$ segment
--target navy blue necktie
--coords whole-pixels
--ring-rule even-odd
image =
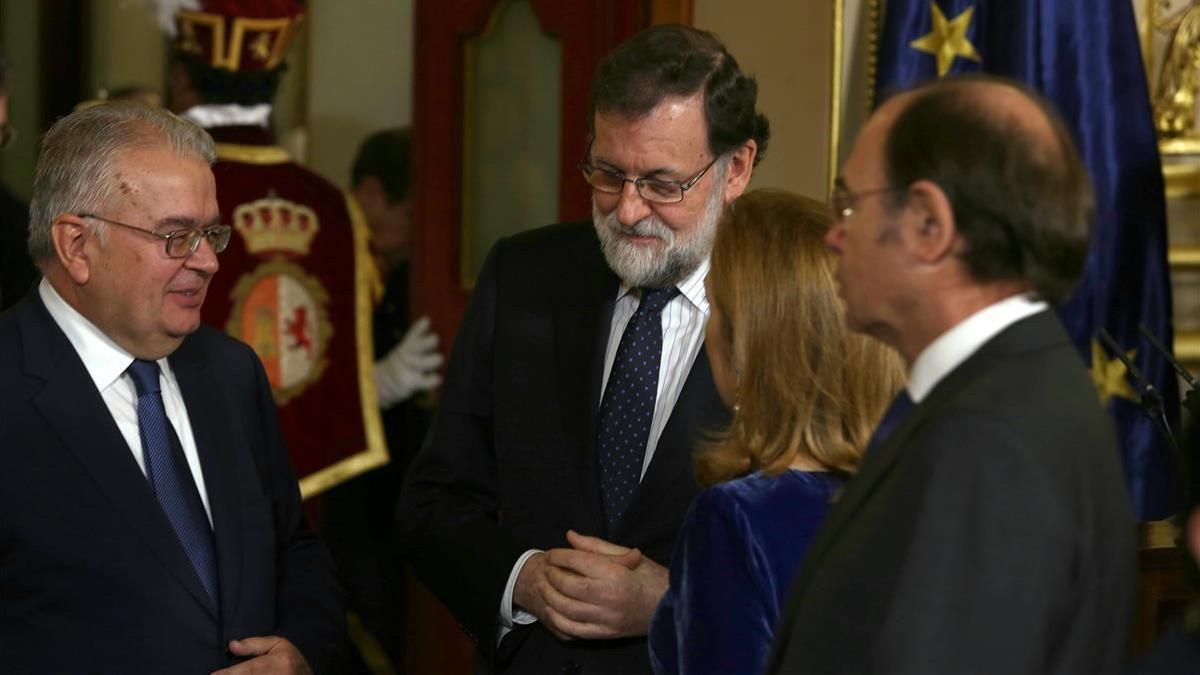
[[[870,441],[864,454],[869,454],[885,442],[888,437],[897,429],[905,417],[915,405],[906,389],[901,389],[881,419]]]
[[[677,287],[663,290],[644,289],[638,308],[628,322],[621,337],[600,406],[597,447],[601,489],[606,520],[610,531],[624,514],[640,481],[642,467],[655,409],[662,345],[662,329],[661,314],[666,305],[679,293]]]
[[[218,581],[212,530],[207,519],[193,478],[188,468],[177,438],[166,416],[159,384],[159,368],[156,362],[135,360],[128,369],[137,390],[137,408],[139,432],[142,444],[147,478],[198,577],[214,606],[218,605]]]

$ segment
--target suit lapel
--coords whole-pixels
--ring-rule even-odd
[[[848,484],[838,503],[818,532],[805,555],[803,564],[794,580],[785,617],[790,615],[827,555],[843,531],[848,528],[862,507],[872,496],[894,468],[910,438],[929,420],[940,414],[942,408],[953,400],[957,393],[993,365],[996,359],[1045,348],[1057,343],[1066,344],[1066,337],[1052,312],[1044,311],[1021,320],[1001,331],[938,383],[864,463],[859,472]]]
[[[233,616],[239,594],[240,574],[242,565],[241,514],[238,504],[238,481],[234,453],[238,447],[231,436],[228,416],[223,410],[220,385],[214,378],[214,371],[204,367],[203,356],[196,340],[190,337],[169,360],[180,387],[190,422],[204,478],[212,520],[217,555],[221,610],[224,617]]]
[[[619,282],[607,266],[594,239],[588,241],[594,248],[589,272],[582,287],[562,294],[555,312],[554,322],[555,366],[564,430],[578,434],[573,445],[581,450],[573,454],[576,461],[579,493],[586,496],[587,513],[593,534],[601,534],[604,523],[596,456],[596,429],[605,354]]]
[[[795,576],[777,627],[766,672],[773,673],[780,672],[780,662],[788,646],[798,612],[817,573],[822,570],[824,560],[866,502],[871,498],[899,461],[904,447],[924,424],[935,417],[971,381],[981,376],[999,360],[1050,347],[1069,346],[1069,340],[1052,312],[1043,311],[1014,323],[999,333],[939,382],[924,400],[914,408],[893,433],[864,463],[860,471],[848,484],[844,493],[812,541]]]
[[[33,404],[68,449],[86,469],[120,515],[167,569],[215,619],[215,612],[179,541],[104,402],[75,350],[47,312],[38,296],[21,307],[19,320],[23,344],[27,346],[23,353],[26,372],[45,381],[45,386],[33,397]]]

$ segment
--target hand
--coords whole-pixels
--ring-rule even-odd
[[[616,545],[598,538],[584,536],[569,530],[567,536],[572,548],[549,550],[539,564],[541,577],[534,586],[536,608],[524,607],[536,615],[556,635],[589,639],[608,639],[646,634],[652,614],[667,587],[668,577],[666,568],[643,556],[640,551]]]
[[[436,371],[444,361],[437,349],[439,341],[438,336],[430,331],[430,320],[423,316],[412,324],[400,343],[375,364],[374,369],[379,406],[385,409],[407,399],[417,392],[428,391],[440,385],[441,377]]]
[[[231,667],[216,672],[211,675],[242,675],[263,674],[312,675],[312,671],[304,657],[295,646],[285,638],[274,636],[254,637],[230,641],[228,646],[231,653],[237,656],[251,658]]]
[[[546,563],[546,552],[538,552],[529,557],[521,569],[514,585],[513,604],[536,616],[541,623],[553,634],[561,640],[570,640],[576,637],[560,631],[548,618],[549,604],[547,596],[555,592],[548,579],[547,575],[549,567]]]

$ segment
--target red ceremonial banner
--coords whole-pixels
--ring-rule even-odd
[[[250,345],[262,360],[278,406],[280,420],[305,499],[389,460],[374,389],[371,319],[374,270],[369,250],[369,231],[353,199],[322,177],[291,161],[284,150],[272,144],[268,131],[257,127],[219,127],[208,129],[218,144],[218,162],[213,166],[222,221],[235,230],[228,247],[220,256],[220,269],[212,280],[204,308],[204,320]]]

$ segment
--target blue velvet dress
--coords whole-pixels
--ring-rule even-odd
[[[774,478],[757,473],[714,486],[698,494],[685,520],[672,557],[668,589],[657,608],[650,627],[649,642],[651,660],[656,673],[721,674],[762,672],[766,665],[775,626],[795,572],[811,538],[829,510],[831,498],[844,483],[835,473],[789,470]]]

